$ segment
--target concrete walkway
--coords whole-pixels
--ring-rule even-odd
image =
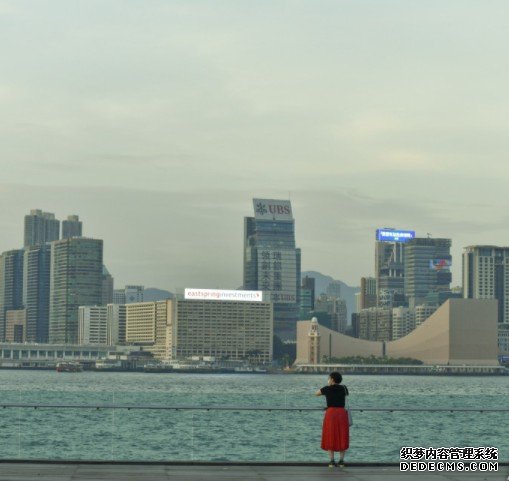
[[[171,481],[300,481],[336,480],[347,481],[484,481],[507,481],[509,476],[509,466],[500,466],[498,472],[484,473],[479,472],[473,473],[458,472],[438,473],[401,473],[398,467],[354,466],[331,469],[325,466],[265,465],[211,465],[125,464],[75,464],[71,463],[61,464],[12,463],[3,462],[0,465],[0,481]]]

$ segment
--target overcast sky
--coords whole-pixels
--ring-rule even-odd
[[[242,284],[242,250],[243,216],[252,214],[252,197],[291,198],[304,270],[316,270],[357,286],[361,276],[374,274],[374,230],[384,226],[415,229],[420,236],[449,237],[453,239],[453,284],[461,284],[461,248],[472,243],[509,244],[507,197],[509,182],[509,56],[508,1],[456,0],[207,1],[107,0],[0,0],[0,251],[23,246],[23,216],[33,207],[56,213],[58,219],[78,213],[84,222],[84,234],[105,240],[105,262],[118,287],[131,282],[172,290],[183,286],[236,288]]]

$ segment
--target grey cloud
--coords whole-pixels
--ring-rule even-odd
[[[116,0],[76,2],[18,0],[0,3],[3,25],[0,52],[3,70],[0,88],[1,249],[21,244],[21,220],[30,208],[40,207],[63,216],[75,212],[82,215],[87,234],[105,238],[106,260],[120,282],[141,282],[171,289],[177,284],[238,286],[241,278],[242,216],[250,214],[252,196],[292,197],[305,269],[318,269],[354,284],[361,275],[372,273],[374,228],[384,225],[414,228],[420,233],[453,238],[456,282],[462,245],[480,242],[507,244],[506,219],[502,212],[506,201],[508,137],[507,133],[509,33],[505,25],[509,7],[501,0],[484,5],[459,1],[410,3],[402,1],[314,2],[219,2],[153,1],[150,5]]]

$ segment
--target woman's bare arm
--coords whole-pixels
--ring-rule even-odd
[[[322,394],[320,389],[317,391],[316,391],[315,395],[317,396],[321,396]]]

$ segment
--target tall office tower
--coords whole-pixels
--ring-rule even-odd
[[[377,306],[391,308],[405,305],[404,284],[404,252],[406,243],[411,239],[415,237],[415,231],[408,231],[396,230],[392,228],[385,228],[376,230],[375,259],[375,271],[377,291]]]
[[[331,325],[332,329],[342,333],[346,333],[347,329],[347,325],[348,313],[346,302],[344,299],[336,299],[336,311],[333,317],[333,321]]]
[[[86,305],[99,305],[102,301],[102,277],[103,255],[103,241],[101,240],[79,237],[52,242],[51,247],[50,302],[49,343],[68,343],[75,344],[78,340],[78,307]]]
[[[270,301],[274,303],[274,333],[284,340],[296,340],[296,323],[299,315],[300,295],[301,253],[295,244],[295,224],[290,201],[267,199],[253,199],[254,217],[244,217],[244,289],[253,290],[261,290],[270,293]]]
[[[51,244],[44,244],[42,245],[25,247],[23,262],[23,304],[26,310],[26,338],[28,342],[33,342],[44,343],[48,342],[49,326],[50,273],[51,259]]]
[[[501,247],[493,246],[477,245],[464,248],[463,259],[463,295],[465,298],[480,299],[496,299],[498,302],[498,322],[509,325],[509,247]]]
[[[56,219],[53,213],[42,212],[44,211],[37,209],[30,211],[30,214],[25,216],[24,225],[24,246],[40,245],[57,240],[59,239],[60,221]]]
[[[358,311],[367,308],[372,307],[376,307],[377,303],[377,291],[376,278],[370,277],[362,277],[361,279],[360,286]]]
[[[62,221],[62,239],[73,237],[82,237],[82,223],[79,219],[79,215],[69,215],[66,220]]]
[[[113,278],[107,269],[105,265],[103,265],[102,276],[102,301],[101,305],[104,306],[113,302],[114,284],[114,280]]]
[[[361,308],[361,294],[362,293],[358,292],[354,294],[355,298],[355,302],[356,308],[355,312],[360,312]]]
[[[144,302],[144,286],[138,285],[126,285],[124,290],[125,294],[125,304]]]
[[[23,250],[11,250],[3,253],[0,257],[0,338],[2,342],[6,340],[6,321],[7,311],[23,309],[23,301],[22,297],[23,291]]]
[[[107,306],[80,306],[78,310],[78,344],[83,345],[96,344],[103,345],[107,344],[108,331],[107,318]]]
[[[126,342],[126,304],[107,304],[107,316],[108,334],[107,341],[108,345],[125,344]]]
[[[414,238],[406,243],[404,257],[404,279],[405,295],[411,308],[427,303],[433,296],[441,293],[450,292],[450,284],[452,279],[451,270],[451,262],[452,258],[450,253],[451,243],[451,239],[437,238]]]
[[[125,289],[114,289],[113,292],[113,304],[121,305],[125,305],[126,303]]]
[[[334,281],[330,283],[329,283],[326,289],[326,293],[328,297],[341,298],[341,283],[338,281]]]
[[[310,291],[311,310],[315,309],[314,308],[314,304],[316,297],[316,289],[315,285],[316,283],[316,279],[312,277],[306,276],[302,279],[302,283],[301,285],[303,289],[306,289]]]
[[[302,283],[300,289],[300,313],[299,317],[302,319],[309,319],[309,313],[314,310],[315,298],[315,279],[307,276],[302,279]]]
[[[352,313],[351,316],[351,336],[355,338],[359,338],[359,334],[360,314],[358,313]]]

